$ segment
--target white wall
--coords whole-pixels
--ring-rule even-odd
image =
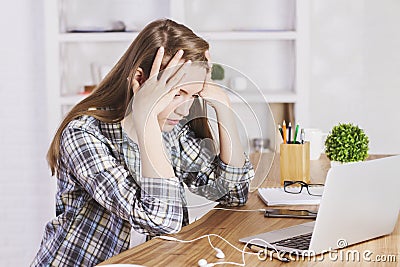
[[[400,32],[398,28],[400,24],[400,0],[383,0],[379,1],[369,0],[314,0],[311,20],[311,55],[312,71],[310,97],[312,126],[321,128],[325,131],[329,131],[334,125],[340,122],[350,122],[360,125],[370,137],[370,153],[400,153],[400,142],[394,141],[400,133],[400,121],[398,107],[400,96]]]
[[[0,266],[28,266],[38,249],[45,222],[54,214],[53,196],[50,192],[53,185],[50,181],[45,161],[45,155],[47,147],[46,109],[44,79],[44,56],[43,3],[39,0],[16,0],[3,3],[0,12],[0,31],[2,35],[0,47],[0,97],[1,101],[0,110],[0,167],[1,171],[0,176]]]

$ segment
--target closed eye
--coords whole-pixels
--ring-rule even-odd
[[[200,97],[199,94],[194,94],[190,97],[193,98],[199,98]],[[180,92],[176,94],[175,97],[178,97],[182,95]]]

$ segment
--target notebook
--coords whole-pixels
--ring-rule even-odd
[[[398,179],[398,167],[400,163],[400,156],[392,156],[386,158],[336,166],[332,167],[328,172],[323,195],[316,220],[293,226],[242,238],[239,241],[262,247],[266,246],[265,241],[275,246],[278,250],[290,253],[298,253],[298,255],[314,255],[327,252],[334,249],[341,248],[360,242],[392,233],[398,220],[400,201],[397,190],[400,186],[400,179]]]
[[[288,193],[284,191],[283,187],[273,187],[269,188],[259,188],[258,193],[259,197],[269,206],[286,205],[319,205],[321,198],[321,196],[315,196],[308,194],[307,190],[303,189],[301,193],[295,194]]]

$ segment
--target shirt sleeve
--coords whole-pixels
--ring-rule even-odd
[[[178,232],[181,228],[183,216],[181,197],[178,179],[156,178],[142,178],[140,187],[124,165],[119,162],[112,153],[112,149],[110,144],[100,136],[82,129],[75,129],[67,128],[62,135],[61,154],[63,159],[67,164],[70,171],[73,175],[78,183],[83,187],[86,192],[105,208],[123,219],[129,221],[134,229],[141,233],[153,235]]]
[[[190,190],[195,193],[214,201],[217,201],[224,205],[233,206],[238,206],[243,205],[247,202],[249,189],[249,184],[254,175],[253,167],[246,154],[245,157],[245,164],[241,167],[234,167],[224,163],[218,155],[213,155],[213,152],[205,146],[200,145],[203,139],[195,138],[193,133],[187,131],[181,135],[180,142],[180,155],[184,180]]]

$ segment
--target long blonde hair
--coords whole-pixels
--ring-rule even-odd
[[[101,121],[108,123],[113,123],[120,122],[124,117],[133,94],[128,78],[132,71],[137,69],[142,68],[146,80],[149,77],[151,68],[158,48],[162,46],[165,48],[164,58],[161,69],[165,68],[170,60],[176,52],[180,49],[184,50],[183,59],[188,60],[206,62],[205,51],[209,50],[209,44],[203,39],[194,34],[192,30],[183,25],[168,19],[160,19],[152,22],[145,27],[138,35],[124,54],[113,68],[92,93],[83,100],[74,106],[61,123],[52,141],[47,154],[47,160],[53,176],[59,168],[61,135],[68,123],[77,118],[84,115],[90,115]],[[195,133],[197,137],[204,138],[212,138],[209,126],[205,116],[194,116],[198,119],[190,120],[189,125]],[[201,107],[199,100],[196,100],[193,104],[190,112],[205,112]],[[95,107],[99,109],[93,109]]]

